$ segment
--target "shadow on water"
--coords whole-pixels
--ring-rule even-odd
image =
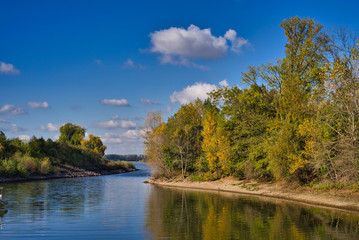
[[[285,201],[273,200],[265,200],[255,197],[245,197],[232,194],[220,194],[204,192],[197,192],[179,189],[156,187],[151,192],[147,204],[147,213],[146,226],[148,231],[152,233],[154,239],[165,238],[169,236],[173,239],[359,239],[359,216],[355,216],[316,208],[302,207]]]

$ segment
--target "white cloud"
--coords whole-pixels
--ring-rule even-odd
[[[145,67],[140,64],[135,64],[133,60],[132,59],[128,59],[123,65],[123,68],[132,68],[145,69]]]
[[[26,114],[26,111],[25,110],[21,108],[17,108],[13,105],[9,104],[4,104],[6,105],[2,105],[4,106],[0,108],[0,114],[11,114],[13,115]]]
[[[120,126],[120,122],[115,121],[111,120],[110,121],[104,122],[99,122],[97,125],[98,127],[103,128],[109,129],[112,128],[119,128]]]
[[[230,41],[232,46],[231,45],[231,49],[233,52],[240,53],[242,47],[244,46],[248,46],[250,45],[248,40],[241,37],[237,37],[237,32],[231,29],[229,29],[225,34],[225,36],[224,37]]]
[[[150,34],[152,46],[151,51],[165,55],[176,55],[181,56],[192,59],[198,59],[213,60],[218,59],[226,55],[228,46],[225,37],[218,37],[212,36],[211,29],[204,29],[202,30],[198,27],[194,25],[190,25],[187,29],[181,28],[172,27],[168,29],[157,31]]]
[[[228,79],[225,79],[221,81],[220,80],[219,85],[222,87],[228,87],[229,86],[227,80]]]
[[[143,105],[159,105],[159,102],[154,100],[146,99],[141,98],[140,100]]]
[[[123,65],[123,67],[128,68],[135,68],[136,67],[134,63],[131,59],[128,59]]]
[[[119,144],[123,143],[123,138],[121,134],[115,133],[105,133],[103,138],[102,136],[101,139],[105,144]]]
[[[49,123],[45,126],[41,126],[39,127],[40,129],[41,130],[49,132],[55,132],[59,130],[59,126],[52,123]]]
[[[188,66],[200,68],[205,70],[206,67],[194,63],[190,60],[216,60],[222,58],[227,54],[229,46],[227,41],[231,41],[231,50],[238,53],[241,47],[249,44],[248,40],[238,37],[236,31],[229,29],[224,36],[213,36],[210,28],[202,29],[194,25],[190,25],[187,29],[174,27],[154,32],[150,34],[151,42],[152,46],[150,50],[152,52],[160,54],[160,60],[162,64],[168,64]]]
[[[138,154],[143,152],[143,137],[142,139],[143,134],[143,130],[141,129],[130,129],[122,133],[110,132],[106,132],[101,138],[104,144],[108,147],[107,152],[114,153],[118,153],[127,154],[136,153]]]
[[[105,133],[103,137],[101,137],[102,141],[106,144],[116,144],[127,145],[136,144],[141,145],[143,142],[144,131],[141,129],[134,129],[132,130],[128,130],[124,133],[116,133],[110,132]]]
[[[26,135],[19,135],[17,138],[24,141],[29,141],[30,140],[30,136]]]
[[[172,103],[178,102],[181,104],[187,104],[197,99],[198,98],[202,100],[204,100],[209,96],[206,94],[216,89],[217,87],[216,85],[205,83],[195,83],[194,85],[188,86],[181,91],[177,92],[175,91],[170,97],[170,99]]]
[[[27,105],[32,108],[49,108],[50,106],[46,101],[44,102],[28,102]]]
[[[111,144],[115,144],[113,143],[118,144],[124,143],[122,142],[124,141],[120,138],[103,138],[103,142],[106,144],[110,143]]]
[[[20,72],[19,70],[15,68],[13,64],[11,64],[0,61],[0,74],[19,74]]]
[[[122,135],[125,137],[129,139],[141,139],[144,135],[145,134],[144,130],[140,129],[136,129],[132,130],[128,130]]]
[[[129,129],[133,129],[137,127],[137,124],[135,122],[123,120],[119,121],[115,121],[111,120],[106,122],[101,122],[96,125],[100,128],[110,129],[119,128]]]
[[[104,99],[99,102],[102,104],[113,106],[129,106],[128,100],[124,99]]]

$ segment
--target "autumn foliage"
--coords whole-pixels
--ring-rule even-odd
[[[209,180],[231,175],[240,178],[254,178],[264,180],[287,180],[309,185],[322,184],[357,184],[359,180],[359,52],[358,40],[348,29],[339,29],[329,33],[323,30],[323,26],[309,18],[292,17],[283,21],[281,26],[287,39],[285,47],[285,57],[261,66],[249,66],[248,72],[242,74],[242,83],[248,86],[242,90],[238,86],[218,88],[209,94],[208,100],[202,101],[198,100],[183,106],[165,123],[160,119],[157,123],[146,135],[146,152],[148,160],[159,166],[158,175],[172,176],[177,174],[197,180]],[[151,120],[151,114],[147,120]]]

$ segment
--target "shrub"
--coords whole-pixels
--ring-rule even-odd
[[[19,160],[18,162],[24,165],[24,166],[30,174],[33,174],[38,172],[39,166],[39,160],[28,155],[23,155]]]
[[[3,175],[8,176],[13,176],[15,175],[17,171],[16,170],[16,164],[15,162],[8,159],[4,160],[3,160],[1,164],[1,171]]]
[[[39,169],[41,174],[45,175],[50,173],[52,169],[51,163],[49,159],[50,158],[43,158],[41,161],[40,165],[40,169]]]
[[[23,177],[27,177],[31,174],[30,173],[22,162],[18,162],[16,168],[18,174]]]

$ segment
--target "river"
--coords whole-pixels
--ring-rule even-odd
[[[59,179],[20,183],[4,184],[3,194],[9,204],[0,208],[0,239],[7,239],[171,239],[328,239],[359,239],[359,215],[355,213],[336,210],[330,210],[296,204],[291,202],[265,198],[226,193],[193,191],[189,190],[158,187],[143,183],[150,175],[150,169],[143,163],[135,163],[139,171],[123,174],[71,179]]]

